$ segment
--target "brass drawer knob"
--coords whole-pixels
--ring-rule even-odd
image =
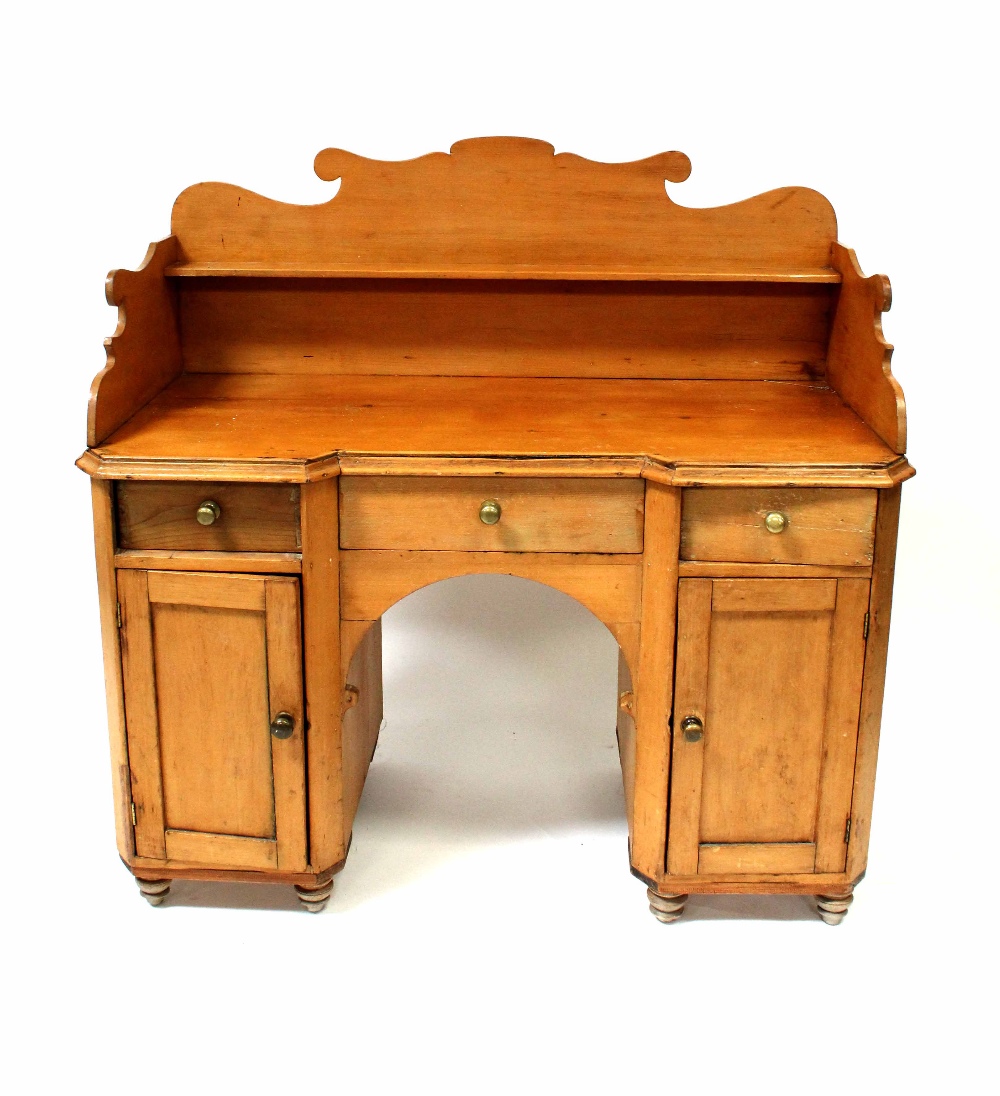
[[[279,712],[272,720],[270,726],[271,733],[275,738],[284,740],[290,738],[294,732],[295,722],[294,717],[290,714],[286,712]]]
[[[702,720],[695,716],[689,716],[682,721],[681,728],[683,734],[686,741],[690,743],[697,743],[703,737],[704,727]]]
[[[199,524],[206,526],[211,525],[221,517],[221,508],[215,501],[207,500],[201,503],[197,509],[195,517]]]
[[[501,515],[501,508],[498,502],[494,500],[487,500],[482,503],[479,510],[479,516],[481,521],[487,525],[493,525],[499,522]]]
[[[779,534],[785,531],[788,525],[788,520],[785,514],[775,511],[767,513],[765,517],[765,527],[770,533]]]

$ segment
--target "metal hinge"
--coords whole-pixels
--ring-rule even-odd
[[[134,801],[131,804],[131,814],[133,826],[136,826],[137,823],[136,808]]]
[[[866,612],[864,617],[864,621],[863,634],[865,639],[867,639],[869,634],[870,617],[870,613]]]
[[[852,820],[849,816],[846,821],[844,837],[844,843],[849,844],[850,839]]]
[[[116,611],[117,627],[120,629],[122,626],[122,616],[121,603],[117,601],[116,606]]]

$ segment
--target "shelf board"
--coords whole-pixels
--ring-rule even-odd
[[[506,280],[652,282],[679,282],[839,284],[842,278],[836,270],[826,267],[796,269],[740,269],[708,268],[697,270],[576,268],[571,270],[508,266],[497,268],[459,267],[437,268],[423,267],[361,267],[337,266],[309,267],[246,263],[238,265],[205,262],[172,264],[165,269],[166,275],[172,277],[308,278]]]

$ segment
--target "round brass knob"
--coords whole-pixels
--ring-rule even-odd
[[[221,507],[215,502],[211,500],[206,500],[201,503],[197,509],[195,516],[198,523],[207,526],[211,525],[221,517]]]
[[[294,731],[295,721],[293,716],[286,712],[279,712],[272,720],[270,726],[271,733],[275,738],[284,740],[290,738]]]
[[[487,525],[493,525],[499,522],[501,515],[501,508],[498,502],[494,500],[487,500],[482,503],[479,510],[479,516],[481,521]]]
[[[766,513],[764,524],[767,530],[771,533],[778,534],[784,532],[788,525],[788,520],[785,514],[775,511]]]
[[[703,737],[704,727],[702,720],[695,716],[689,716],[682,721],[681,728],[683,734],[686,741],[690,743],[696,743]]]

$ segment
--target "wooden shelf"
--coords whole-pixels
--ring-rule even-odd
[[[839,284],[842,278],[836,270],[824,267],[794,270],[757,268],[744,269],[600,269],[596,268],[552,269],[533,267],[457,267],[440,268],[393,266],[368,267],[336,266],[311,267],[248,263],[237,265],[211,262],[174,263],[165,269],[166,276],[181,278],[201,277],[347,279],[429,279],[654,282],[686,282],[812,284]]]
[[[391,455],[491,457],[648,457],[671,464],[886,466],[898,457],[829,387],[803,382],[651,380],[495,377],[425,377],[326,375],[183,374],[94,451],[104,460],[310,461],[332,453]]]

